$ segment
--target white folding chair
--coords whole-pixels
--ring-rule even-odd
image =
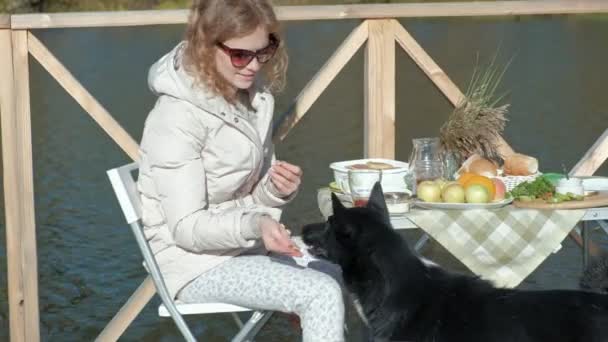
[[[181,315],[220,313],[231,313],[240,329],[239,333],[231,340],[236,342],[251,341],[257,333],[272,315],[272,311],[254,311],[247,323],[243,324],[236,312],[252,311],[252,309],[221,303],[184,304],[174,300],[169,294],[157,263],[143,233],[143,227],[141,221],[141,203],[136,188],[135,178],[133,174],[138,168],[137,163],[131,163],[120,167],[108,170],[107,174],[127,222],[131,227],[143,257],[144,261],[156,287],[157,293],[163,301],[158,310],[160,317],[172,317],[187,342],[196,341],[192,333]]]

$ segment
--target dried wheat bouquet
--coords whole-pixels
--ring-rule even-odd
[[[502,69],[496,68],[496,55],[489,65],[483,69],[476,67],[464,98],[456,107],[440,130],[440,138],[444,148],[455,153],[463,160],[472,154],[478,154],[488,159],[499,161],[498,144],[499,138],[504,131],[509,104],[497,106],[503,96],[496,97],[496,90],[509,64]]]

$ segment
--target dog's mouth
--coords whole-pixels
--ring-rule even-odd
[[[308,252],[312,255],[316,257],[325,258],[326,260],[327,256],[328,258],[327,251],[325,248],[318,246],[309,246],[308,248]]]
[[[308,252],[312,255],[316,257],[327,258],[328,253],[326,248],[324,247],[325,233],[328,228],[327,226],[327,222],[323,222],[321,223],[316,223],[307,225],[303,228],[303,232],[302,237],[304,242],[308,248]]]

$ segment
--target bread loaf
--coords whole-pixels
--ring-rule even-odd
[[[503,171],[505,175],[510,175],[523,176],[532,175],[538,172],[538,160],[533,157],[517,153],[505,157],[504,162]]]
[[[497,165],[489,160],[483,158],[479,158],[471,162],[468,166],[468,172],[469,172],[487,177],[497,177]]]
[[[381,162],[375,162],[369,161],[365,164],[353,164],[347,167],[348,169],[373,170],[384,170],[393,169],[396,167],[392,165],[387,163]]]
[[[480,175],[487,177],[496,177],[498,172],[497,173],[498,166],[491,161],[480,156],[476,154],[472,154],[465,162],[464,161],[461,167],[458,171],[458,175],[462,175],[463,173],[468,172]]]

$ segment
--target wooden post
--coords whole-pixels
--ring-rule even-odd
[[[368,20],[369,35],[365,57],[364,106],[364,157],[380,157],[392,159],[395,157],[395,49],[394,28],[391,20]]]
[[[147,276],[144,281],[133,294],[95,340],[97,342],[112,342],[117,341],[124,332],[150,300],[156,292],[151,276]]]
[[[11,341],[40,341],[39,322],[37,258],[35,224],[32,151],[27,40],[27,31],[0,30],[0,73],[2,77],[0,88],[0,107],[2,119],[2,144],[7,247],[10,330]]]
[[[572,176],[592,176],[597,170],[608,158],[608,129],[606,129],[603,134],[599,137],[593,145],[585,154],[569,173]]]

